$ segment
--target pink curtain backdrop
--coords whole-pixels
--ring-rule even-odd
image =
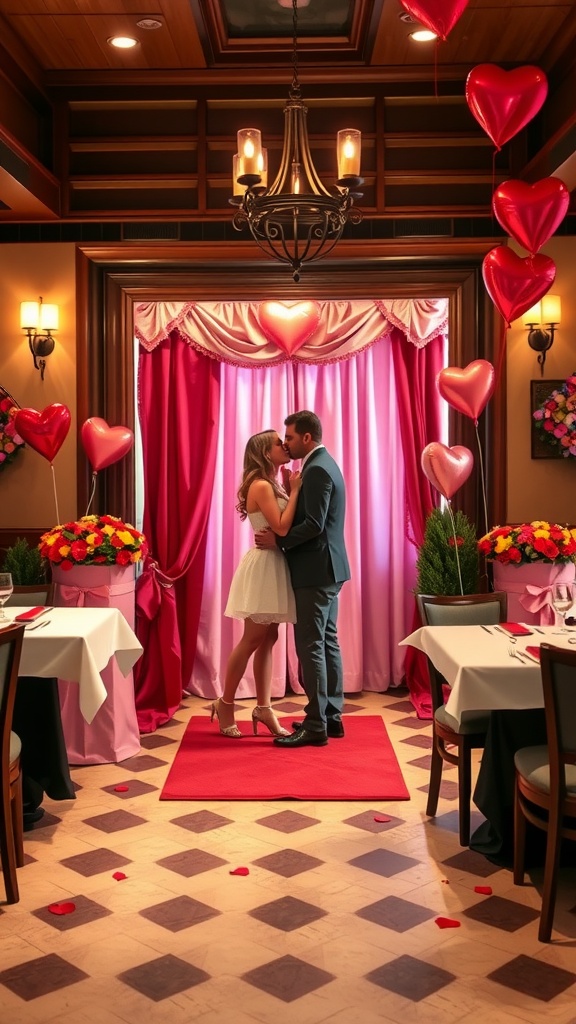
[[[145,650],[134,669],[137,715],[141,732],[150,732],[171,718],[180,703],[182,692],[194,658],[201,599],[206,540],[206,524],[212,492],[218,435],[218,416],[219,366],[174,337],[167,337],[150,353],[141,352],[139,360],[138,399],[143,455],[145,500],[143,530],[149,540],[151,553],[136,586],[136,616],[137,634]]]
[[[277,347],[271,364],[268,338],[251,348],[251,334],[243,336],[241,353],[229,346],[224,360],[219,347],[229,342],[233,307],[238,307],[234,328],[256,331],[259,303],[202,304],[202,323],[217,324],[217,313],[225,308],[227,320],[207,359],[198,352],[211,338],[207,331],[199,342],[199,304],[142,304],[137,307],[137,335],[146,346],[140,357],[140,412],[149,419],[143,434],[144,463],[148,461],[148,446],[157,453],[146,467],[144,530],[150,538],[157,571],[151,561],[139,585],[139,636],[146,649],[140,697],[142,722],[152,729],[173,714],[183,688],[209,699],[221,693],[221,673],[242,626],[222,616],[232,573],[251,541],[249,526],[241,523],[234,509],[244,447],[249,434],[270,426],[282,432],[285,413],[299,407],[314,408],[323,422],[326,445],[343,468],[348,494],[347,539],[353,579],[342,591],[340,622],[347,692],[368,689],[382,691],[403,681],[406,650],[396,645],[412,628],[416,546],[422,536],[425,515],[432,502],[429,487],[420,470],[420,453],[425,444],[440,437],[436,373],[441,369],[447,306],[444,299],[418,304],[402,299],[385,319],[379,302],[354,311],[354,303],[340,303],[345,337],[342,347],[337,342],[337,316],[332,309],[313,361],[299,359],[309,343],[290,359]],[[298,690],[292,631],[284,629],[276,649],[273,673],[273,696],[284,695],[287,681]],[[195,482],[193,502],[176,469],[191,458],[188,438],[194,438],[195,467],[203,467]],[[170,547],[161,531],[177,518],[180,522],[179,543]],[[162,477],[160,451],[170,449],[175,472]],[[239,690],[239,697],[254,695],[253,679],[248,673]],[[409,343],[400,328],[400,311],[413,335]],[[171,333],[160,331],[160,322],[169,311]],[[354,324],[359,325],[363,345],[354,340]],[[183,590],[174,601],[173,580]],[[157,672],[161,650],[165,657],[162,673]],[[176,621],[176,606],[187,622]],[[194,338],[183,336],[193,323]],[[169,425],[159,429],[170,409]],[[188,366],[182,351],[193,357]],[[426,309],[432,317],[426,329]],[[148,652],[148,635],[155,647]]]

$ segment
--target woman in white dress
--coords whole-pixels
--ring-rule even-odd
[[[250,657],[254,655],[253,669],[256,688],[257,704],[252,713],[254,734],[260,721],[274,736],[289,735],[280,725],[271,707],[272,650],[278,636],[278,623],[296,621],[295,602],[286,560],[279,548],[263,549],[253,547],[244,555],[237,568],[232,581],[224,615],[244,620],[244,634],[231,653],[227,664],[223,695],[211,705],[211,721],[216,715],[221,733],[228,738],[242,738],[234,719],[234,698]],[[268,528],[280,536],[285,536],[292,524],[301,482],[300,474],[296,472],[288,474],[289,495],[277,482],[277,473],[290,459],[276,430],[267,430],[251,437],[246,445],[242,480],[238,493],[237,509],[242,519],[249,519],[254,532]]]

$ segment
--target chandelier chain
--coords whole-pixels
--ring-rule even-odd
[[[291,98],[300,98],[299,74],[297,46],[298,24],[298,0],[292,0],[293,39],[292,41],[293,45],[292,56],[293,75],[290,93]]]

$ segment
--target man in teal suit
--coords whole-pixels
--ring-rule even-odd
[[[337,632],[338,597],[343,583],[351,577],[344,539],[345,487],[341,471],[322,443],[322,428],[320,420],[312,411],[304,410],[286,417],[285,447],[292,459],[301,459],[302,484],[292,527],[285,537],[274,537],[268,530],[256,536],[257,546],[270,546],[277,542],[287,557],[296,600],[295,642],[301,669],[302,683],[308,699],[305,721],[291,736],[275,738],[274,744],[285,747],[318,746],[326,744],[328,737],[343,737],[342,711],[344,698],[342,661]]]

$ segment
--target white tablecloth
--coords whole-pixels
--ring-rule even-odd
[[[123,675],[128,675],[143,649],[121,612],[115,608],[54,608],[44,616],[49,622],[40,628],[25,630],[19,672],[23,676],[55,677],[77,683],[79,687],[79,705],[83,718],[90,723],[105,700],[107,692],[100,674],[114,655]],[[13,619],[26,608],[7,606],[6,616]]]
[[[540,665],[535,661],[522,662],[508,655],[511,639],[492,626],[487,631],[480,626],[425,626],[417,630],[401,641],[400,645],[415,647],[426,654],[450,686],[451,692],[446,705],[447,711],[459,721],[464,711],[483,710],[519,710],[543,707]],[[576,633],[559,633],[556,627],[541,627],[530,636],[518,639],[514,645],[521,653],[528,646],[537,646],[542,642],[572,650],[569,640],[576,639]]]

